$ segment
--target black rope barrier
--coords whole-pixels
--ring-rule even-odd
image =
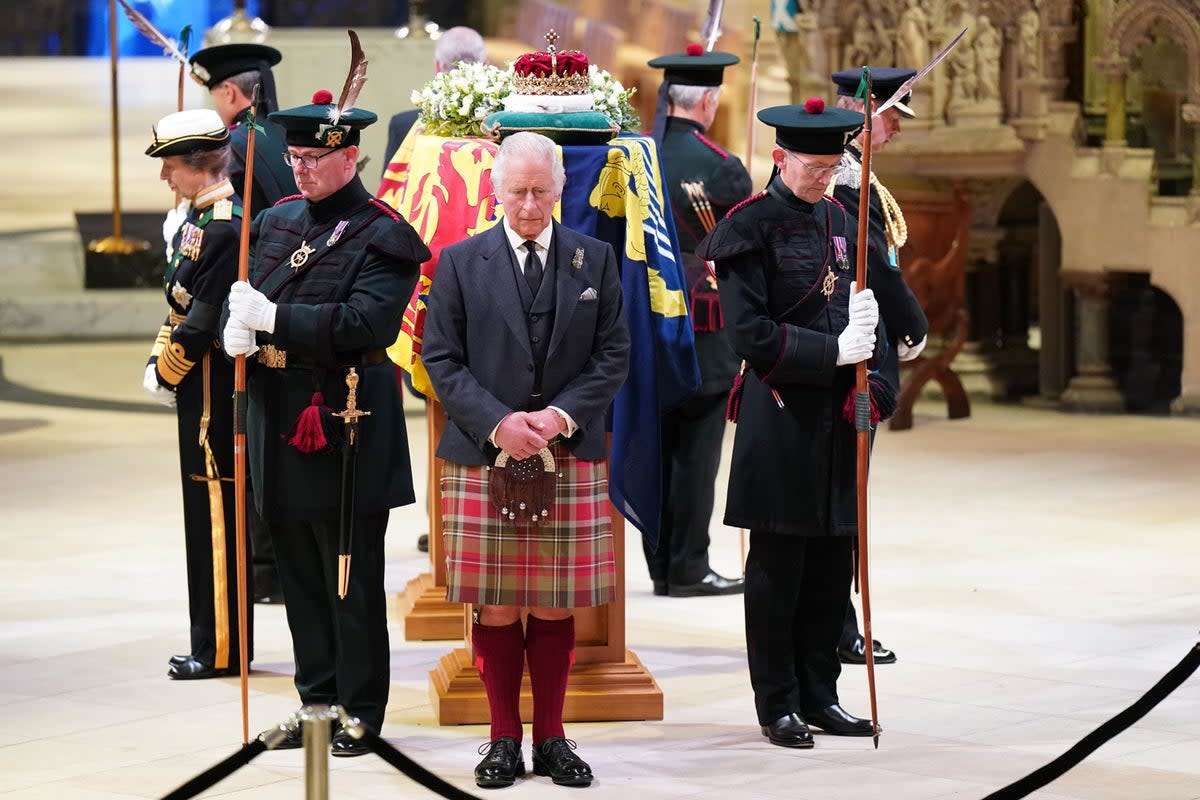
[[[983,800],[1019,800],[1044,787],[1073,768],[1104,744],[1133,725],[1194,674],[1200,666],[1200,643],[1196,643],[1183,659],[1138,700],[1086,736],[1059,757],[1022,778],[986,796]],[[405,776],[434,793],[450,800],[481,800],[480,798],[451,784],[405,755],[367,726],[338,709],[343,728],[349,733],[364,742],[369,750]],[[293,719],[254,740],[221,762],[193,778],[165,796],[161,800],[189,800],[222,780],[250,762],[264,751],[277,745],[297,722]]]
[[[1017,800],[1025,797],[1060,777],[1105,743],[1134,724],[1183,683],[1200,667],[1200,644],[1196,644],[1184,658],[1144,695],[1127,708],[1100,726],[1060,756],[1042,767],[1001,789],[987,796],[982,800]]]
[[[410,779],[433,792],[449,800],[480,800],[480,798],[449,783],[402,753],[376,733],[362,725],[363,739],[373,753]]]
[[[260,739],[255,739],[224,760],[196,776],[162,798],[162,800],[189,800],[227,777],[251,761],[267,749],[266,743]]]

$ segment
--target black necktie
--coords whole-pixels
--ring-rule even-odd
[[[524,275],[530,288],[532,294],[536,296],[538,292],[542,278],[543,270],[542,264],[536,254],[536,242],[530,240],[524,242],[522,246],[528,251],[524,261],[523,269]]]

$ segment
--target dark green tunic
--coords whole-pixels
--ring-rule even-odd
[[[340,704],[377,731],[382,725],[389,691],[389,649],[384,588],[384,541],[389,509],[414,502],[407,436],[395,368],[382,351],[394,342],[421,262],[431,257],[410,226],[368,193],[357,178],[318,204],[296,197],[266,210],[253,223],[251,282],[277,304],[274,333],[258,333],[258,344],[286,351],[286,367],[272,367],[251,358],[248,423],[249,458],[256,501],[271,531],[294,647],[297,689],[303,704]],[[341,451],[304,453],[286,441],[301,413],[314,404],[338,411],[346,408],[346,373],[352,365],[358,371],[357,406],[372,415],[361,418],[349,591],[345,599],[337,597],[337,562],[342,473]],[[291,258],[312,247],[302,265]]]

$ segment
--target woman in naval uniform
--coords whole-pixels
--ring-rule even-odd
[[[170,658],[168,676],[174,679],[201,679],[238,673],[237,593],[233,473],[233,366],[219,351],[218,324],[221,307],[237,274],[242,211],[240,199],[227,177],[230,161],[229,131],[213,110],[188,110],[168,115],[158,122],[146,154],[161,159],[160,177],[180,198],[192,201],[190,211],[170,243],[164,287],[170,313],[160,329],[145,370],[144,387],[158,401],[176,408],[177,415],[190,621],[190,651]]]

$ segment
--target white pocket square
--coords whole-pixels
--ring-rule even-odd
[[[598,295],[595,289],[590,286],[583,291],[579,297],[580,302],[581,301],[597,300]]]

